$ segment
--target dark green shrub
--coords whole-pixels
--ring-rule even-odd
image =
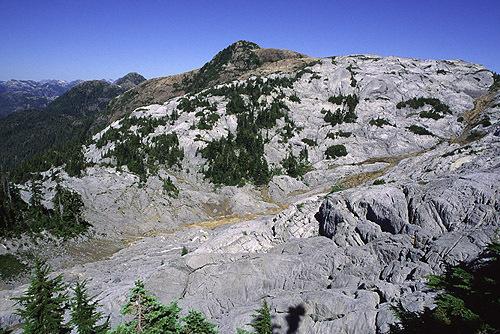
[[[334,133],[329,133],[327,134],[327,138],[334,139],[334,140],[338,138],[338,137],[342,137],[347,138],[351,136],[353,134],[350,132],[345,132],[341,130],[338,131]]]
[[[258,113],[255,121],[257,128],[264,128],[269,129],[275,126],[277,120],[285,116],[284,110],[290,110],[285,104],[280,101],[278,102],[274,101],[271,105],[269,109],[265,108],[261,109]]]
[[[230,99],[226,106],[226,113],[230,115],[233,114],[238,114],[246,112],[246,108],[245,103],[242,97],[238,94],[233,94],[230,98]]]
[[[350,83],[351,87],[356,87],[357,83],[357,81],[354,76],[357,73],[353,70],[352,65],[349,65],[347,68],[347,69],[350,73],[351,77],[350,79],[351,81]]]
[[[164,165],[168,168],[176,166],[180,167],[180,162],[184,157],[184,151],[180,147],[178,137],[175,132],[171,133],[163,134],[153,137],[149,143],[144,143],[140,137],[132,132],[128,131],[122,133],[121,140],[115,144],[115,149],[107,152],[106,157],[115,157],[117,167],[126,166],[130,172],[139,176],[141,182],[145,182],[149,174],[153,174],[157,169],[157,164]]]
[[[181,250],[181,256],[184,256],[188,254],[189,252],[189,251],[184,245]]]
[[[484,127],[487,127],[491,125],[491,122],[488,116],[486,116],[478,123]]]
[[[292,119],[286,114],[284,118],[285,124],[280,130],[279,133],[282,138],[283,139],[279,142],[287,143],[289,139],[290,139],[294,136],[294,132],[297,130],[300,131],[300,128],[296,126]]]
[[[432,136],[433,134],[425,128],[417,125],[412,125],[406,128],[411,131],[413,133],[419,135],[430,135]]]
[[[49,216],[49,220],[48,224],[50,233],[62,238],[70,238],[86,232],[91,225],[83,219],[83,202],[80,195],[73,191],[63,187],[58,184],[56,187],[56,193],[53,199],[54,207],[53,212],[48,212]]]
[[[428,118],[436,120],[443,118],[444,116],[440,114],[433,111],[423,111],[418,115],[422,118]]]
[[[66,291],[66,286],[61,275],[54,277],[50,276],[51,269],[44,262],[37,260],[35,264],[34,270],[30,284],[25,292],[21,297],[13,298],[17,303],[16,314],[21,317],[23,325],[23,332],[26,334],[42,334],[69,333],[71,330],[69,324],[64,322],[64,317],[65,313],[68,308],[68,297]]]
[[[200,118],[196,127],[197,128],[201,130],[211,130],[215,124],[220,118],[220,115],[214,112],[209,112],[211,113],[207,114],[202,113],[201,118]]]
[[[102,313],[98,311],[98,307],[100,307],[99,302],[96,298],[89,295],[87,288],[87,281],[77,281],[76,285],[73,290],[74,295],[70,302],[71,308],[71,319],[70,323],[77,334],[108,334],[109,328],[109,316],[106,320]]]
[[[168,305],[161,303],[158,298],[145,289],[145,285],[142,281],[138,280],[132,288],[127,302],[122,309],[122,314],[127,316],[128,321],[119,325],[108,334],[113,334],[152,333],[179,334],[218,334],[216,326],[210,323],[201,312],[190,310],[185,317],[180,317],[181,309],[176,302],[172,302]]]
[[[255,330],[254,334],[273,334],[273,328],[271,316],[269,307],[266,301],[264,300],[261,308],[257,310],[250,325]],[[238,330],[239,333],[245,333],[245,331]]]
[[[308,160],[308,153],[307,148],[304,147],[302,151],[300,152],[298,157],[295,157],[290,150],[286,157],[280,162],[286,174],[294,178],[297,178],[302,176],[311,170],[311,166]]]
[[[316,140],[314,140],[307,138],[303,138],[302,141],[303,142],[309,146],[317,146],[317,144]]]
[[[177,109],[189,113],[193,112],[199,107],[211,109],[214,107],[210,105],[209,101],[198,95],[198,96],[191,97],[187,95],[187,96],[181,98],[177,106]]]
[[[238,120],[238,124],[235,138],[231,133],[227,136],[211,142],[204,148],[200,152],[203,158],[207,159],[207,165],[204,169],[204,175],[216,184],[233,185],[231,186],[243,185],[247,182],[252,182],[256,185],[261,185],[267,183],[271,175],[266,161],[264,155],[264,141],[257,125],[254,115],[250,113],[237,114]]]
[[[349,112],[354,113],[356,107],[359,102],[359,100],[358,96],[354,94],[352,95],[350,94],[346,96],[339,94],[340,95],[329,97],[328,101],[334,104],[340,105],[345,104],[348,108]]]
[[[357,95],[346,95],[348,96],[340,95],[329,97],[328,101],[334,104],[342,105],[344,107],[342,109],[338,109],[334,112],[328,110],[324,110],[320,111],[325,115],[324,120],[334,126],[338,124],[347,123],[354,123],[358,117],[355,113],[355,109],[359,101]]]
[[[357,118],[356,114],[353,113],[349,111],[342,111],[341,109],[337,109],[334,113],[329,110],[322,110],[322,113],[325,113],[324,120],[325,122],[329,123],[333,126],[344,123],[353,123],[355,122]]]
[[[391,326],[391,334],[408,334],[427,333],[431,334],[484,333],[497,333],[500,329],[500,286],[500,244],[496,242],[489,245],[488,250],[484,252],[474,262],[463,263],[453,266],[448,265],[444,274],[437,276],[429,276],[427,285],[438,294],[435,300],[436,307],[432,309],[425,308],[423,312],[413,313],[406,310],[400,304],[393,309],[402,323]]]
[[[500,74],[493,72],[492,71],[493,77],[494,82],[493,83],[491,87],[490,85],[490,91],[494,91],[500,88]]]
[[[395,106],[399,109],[406,107],[409,107],[413,109],[418,109],[428,105],[432,106],[432,109],[429,111],[424,111],[420,112],[420,117],[425,118],[430,118],[436,120],[444,117],[444,114],[451,114],[451,111],[447,105],[443,103],[437,98],[425,98],[422,97],[418,98],[413,98],[409,100],[400,102]]]
[[[163,185],[162,187],[164,192],[170,197],[177,198],[179,194],[179,190],[178,189],[169,177],[168,177],[163,181]]]
[[[379,127],[383,127],[385,125],[393,126],[392,125],[390,122],[383,118],[378,117],[377,119],[371,119],[369,122],[370,125]]]
[[[384,179],[378,179],[374,181],[373,184],[374,185],[382,185],[386,183]]]
[[[180,334],[218,334],[217,326],[209,322],[205,317],[203,313],[194,310],[190,310],[187,316],[182,319],[183,325],[181,331],[180,329]]]
[[[181,310],[175,301],[168,305],[162,304],[156,297],[146,290],[143,281],[137,280],[132,288],[127,302],[122,309],[122,314],[127,316],[131,320],[121,326],[123,327],[114,333],[137,333],[137,328],[146,333],[177,333],[179,328],[179,322],[180,318],[179,314]]]
[[[31,200],[29,205],[22,200],[17,189],[8,184],[4,184],[8,189],[8,196],[4,198],[6,190],[0,192],[0,222],[1,226],[0,233],[3,236],[15,236],[25,233],[38,237],[42,231],[46,231],[54,236],[65,239],[72,238],[86,232],[91,225],[83,218],[83,202],[80,195],[70,190],[57,185],[55,189],[56,194],[52,200],[53,205],[53,209],[48,209],[42,205],[41,188],[37,181],[33,181],[31,189],[32,195]]]
[[[471,131],[471,133],[467,136],[466,141],[469,142],[475,141],[480,139],[487,135],[486,134],[486,133],[479,131]]]
[[[0,279],[7,281],[12,279],[18,276],[27,270],[27,268],[15,255],[9,254],[0,254]]]
[[[325,153],[326,158],[329,159],[334,159],[338,157],[346,156],[347,155],[347,151],[345,146],[343,145],[333,145],[329,147],[328,147]]]

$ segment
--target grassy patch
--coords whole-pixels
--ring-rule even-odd
[[[332,189],[331,187],[329,194],[334,193],[344,190],[344,189],[341,184],[336,184],[332,186]]]
[[[472,131],[467,137],[465,141],[468,143],[471,142],[476,141],[482,138],[487,134],[482,132],[476,131]]]

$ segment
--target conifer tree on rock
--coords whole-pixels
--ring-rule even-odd
[[[461,263],[457,265],[448,267],[444,274],[437,276],[431,275],[427,284],[432,289],[438,292],[435,302],[436,307],[432,309],[426,308],[421,312],[414,313],[407,310],[400,304],[393,309],[401,322],[391,326],[391,334],[415,334],[419,333],[436,334],[495,334],[500,332],[500,274],[500,243],[494,242],[475,260],[469,263]]]
[[[71,302],[71,323],[79,334],[106,334],[109,328],[109,317],[101,324],[97,324],[103,320],[103,315],[96,310],[99,306],[98,301],[93,297],[89,296],[86,285],[86,281],[81,282],[77,282],[74,291],[74,296]]]
[[[255,334],[272,334],[272,324],[270,310],[266,300],[264,301],[261,308],[257,310],[257,312],[254,316],[254,318],[251,324],[252,328],[255,330]]]
[[[180,307],[174,302],[166,306],[161,303],[152,295],[146,290],[142,281],[138,280],[132,290],[128,301],[121,312],[125,315],[131,315],[134,319],[123,326],[118,327],[113,333],[120,334],[125,333],[172,334],[176,334],[180,332],[179,319]]]
[[[24,334],[62,334],[71,332],[68,324],[63,323],[65,312],[68,308],[67,302],[68,298],[65,292],[66,287],[63,282],[63,277],[59,275],[54,278],[49,277],[50,271],[50,267],[42,261],[36,260],[33,275],[28,289],[23,296],[14,299],[20,307],[15,312],[22,318]]]
[[[183,318],[184,324],[180,333],[183,334],[217,334],[218,332],[215,325],[209,322],[201,312],[193,310],[191,310],[186,317]]]

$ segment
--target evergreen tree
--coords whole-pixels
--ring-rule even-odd
[[[142,281],[138,280],[132,289],[127,303],[121,312],[125,315],[131,315],[134,319],[116,333],[130,333],[126,330],[137,333],[158,334],[175,334],[179,332],[179,315],[180,309],[175,302],[167,306],[162,304],[152,295],[146,290]]]
[[[40,207],[41,205],[42,196],[41,191],[41,185],[33,180],[31,182],[31,195],[30,204],[34,207]]]
[[[255,330],[255,334],[272,334],[272,326],[270,309],[265,299],[261,308],[257,310],[257,312],[254,316],[254,318],[251,324],[252,328]]]
[[[439,292],[435,302],[437,306],[433,309],[426,308],[420,313],[414,313],[407,311],[400,305],[394,309],[396,314],[400,319],[401,324],[392,326],[391,333],[406,334],[421,333],[434,334],[462,334],[475,333],[480,334],[499,333],[500,327],[500,267],[500,243],[493,243],[477,260],[470,263],[463,263],[456,266],[450,266],[443,275],[430,277],[428,285]]]
[[[296,178],[303,176],[306,173],[311,170],[311,166],[308,160],[308,152],[306,147],[303,148],[299,154],[298,158],[294,156],[290,146],[287,156],[281,162],[282,165],[286,174],[291,177]]]
[[[35,266],[30,285],[24,295],[14,299],[20,307],[15,312],[22,318],[24,331],[25,334],[58,334],[69,333],[70,329],[68,325],[63,323],[64,314],[67,308],[67,297],[61,275],[49,279],[50,267],[40,260],[36,260]]]
[[[74,296],[71,302],[71,323],[77,331],[78,334],[106,334],[109,328],[109,317],[102,324],[98,325],[98,324],[103,318],[103,314],[96,310],[99,306],[98,301],[94,298],[89,296],[86,287],[86,281],[81,282],[77,282],[74,291]]]
[[[137,334],[137,333],[133,327],[132,327],[128,324],[121,324],[109,332],[109,334]]]
[[[183,326],[180,333],[183,334],[217,334],[218,332],[215,325],[206,320],[205,316],[199,311],[191,310],[186,317],[183,318],[184,325]]]
[[[244,330],[240,328],[237,328],[236,334],[252,334],[251,332]]]

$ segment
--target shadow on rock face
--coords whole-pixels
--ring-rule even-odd
[[[293,334],[297,333],[298,330],[300,325],[301,319],[305,314],[305,309],[303,305],[299,305],[295,307],[291,307],[288,309],[288,313],[285,318],[288,325],[288,329],[286,333],[289,334]]]

